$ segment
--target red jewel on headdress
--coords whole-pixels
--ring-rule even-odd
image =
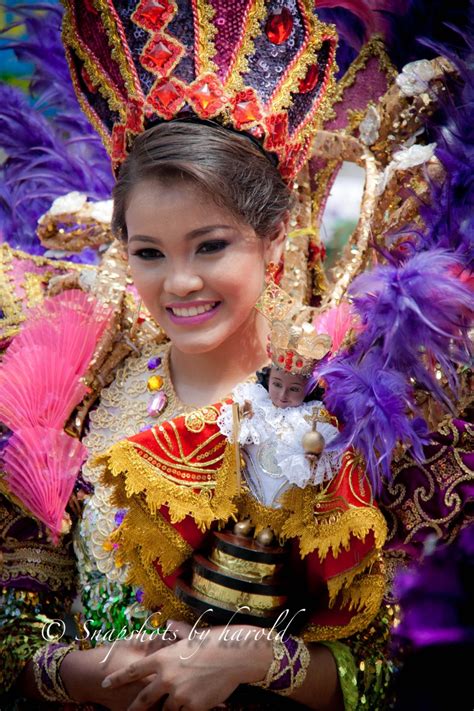
[[[285,362],[284,361],[284,359],[283,355],[280,355],[278,358],[278,362],[281,363]]]
[[[308,67],[306,74],[304,78],[300,80],[299,85],[299,90],[301,94],[307,93],[313,90],[317,84],[319,77],[319,68],[317,64],[313,64]]]
[[[165,75],[169,72],[179,58],[183,54],[183,50],[178,44],[174,43],[162,36],[159,36],[151,40],[144,50],[140,59],[142,65],[147,69],[153,72]]]
[[[299,368],[301,368],[303,365],[303,361],[300,359],[299,358],[296,362],[296,366]]]
[[[281,113],[272,115],[267,118],[267,137],[265,143],[265,148],[268,150],[272,150],[285,145],[288,137],[288,117],[286,113],[282,112]]]
[[[113,162],[119,161],[123,159],[126,155],[125,146],[125,126],[120,124],[115,124],[112,131],[112,158]]]
[[[135,133],[139,133],[144,129],[143,122],[143,102],[135,99],[130,99],[127,105],[127,118],[126,125],[128,129]]]
[[[201,118],[209,118],[213,116],[223,108],[227,101],[223,91],[222,85],[218,79],[212,75],[205,75],[190,85],[188,91],[188,99],[198,113]]]
[[[176,112],[184,103],[181,87],[172,80],[163,79],[154,86],[148,97],[148,101],[162,117],[168,120],[172,118]]]
[[[273,44],[279,45],[284,43],[289,37],[292,31],[294,22],[290,11],[285,7],[280,11],[282,12],[270,15],[265,26],[265,31],[268,38]]]
[[[236,128],[240,129],[246,124],[258,121],[262,118],[262,113],[257,98],[253,89],[248,89],[237,94],[232,101],[232,115],[235,121]]]
[[[131,17],[132,21],[152,31],[156,31],[162,28],[168,20],[172,17],[174,9],[173,4],[167,0],[142,0],[136,10]]]

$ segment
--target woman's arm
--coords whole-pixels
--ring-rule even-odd
[[[165,646],[168,643],[159,641],[145,642],[138,639],[122,640],[113,645],[106,645],[86,650],[75,650],[66,655],[59,669],[62,684],[73,702],[84,704],[89,703],[99,704],[113,711],[122,711],[127,708],[152,679],[151,675],[133,682],[120,689],[102,687],[103,680],[115,671],[142,659],[149,653]],[[17,687],[23,696],[29,699],[44,700],[37,687],[33,662],[30,660],[26,665],[18,681]]]
[[[167,697],[163,707],[165,711],[177,711],[182,707],[194,711],[205,711],[225,702],[240,684],[252,684],[263,680],[273,660],[272,641],[265,636],[255,640],[256,629],[249,627],[218,627],[202,630],[193,637],[191,627],[179,623],[176,627],[182,639],[171,647],[157,651],[119,671],[108,676],[105,682],[108,689],[126,688],[127,684],[154,675],[147,687],[138,694],[133,704],[129,707],[131,711],[142,711],[150,708],[162,698]],[[290,695],[294,700],[318,711],[343,711],[344,707],[334,658],[329,649],[319,645],[311,645],[309,666],[303,685]],[[231,638],[240,630],[240,640]]]

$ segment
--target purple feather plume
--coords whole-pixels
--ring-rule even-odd
[[[47,211],[55,198],[74,190],[85,193],[92,199],[106,199],[110,197],[113,181],[109,160],[100,139],[80,109],[71,82],[60,34],[62,9],[48,4],[23,5],[14,8],[27,32],[26,39],[2,40],[0,47],[13,49],[19,58],[33,63],[35,68],[30,84],[28,98],[18,89],[0,83],[0,146],[7,155],[0,169],[0,237],[14,246],[40,255],[45,251],[36,236],[37,219]],[[87,253],[74,259],[84,261],[96,260],[89,249]]]
[[[470,354],[467,333],[472,323],[473,309],[474,180],[472,170],[474,162],[474,129],[472,121],[474,94],[473,52],[469,45],[469,30],[457,45],[461,50],[439,46],[440,30],[430,37],[430,23],[426,27],[424,46],[430,44],[430,55],[445,54],[459,68],[459,78],[446,94],[442,108],[432,119],[428,130],[431,138],[438,141],[436,153],[445,171],[443,182],[431,184],[431,200],[420,209],[425,227],[407,227],[406,233],[412,235],[404,250],[386,248],[382,252],[389,263],[358,277],[350,288],[355,305],[365,327],[352,348],[328,363],[320,372],[327,385],[325,400],[327,407],[338,416],[344,428],[337,442],[343,446],[352,445],[365,456],[369,476],[375,489],[379,491],[381,475],[389,475],[389,465],[397,442],[411,443],[415,458],[423,459],[422,445],[426,438],[426,426],[417,413],[413,388],[415,383],[427,390],[449,410],[453,406],[432,369],[440,365],[454,396],[457,383],[456,365],[468,362]],[[423,55],[405,56],[416,48],[412,42],[399,49],[404,52],[402,63]],[[420,10],[426,3],[409,2],[414,17],[421,17]],[[450,38],[459,36],[459,27],[449,27]],[[443,9],[435,3],[436,14]],[[397,18],[394,14],[391,19],[396,26]],[[424,47],[419,43],[416,52]]]
[[[385,367],[393,368],[411,378],[416,378],[418,382],[446,402],[443,392],[433,376],[430,364],[434,362],[441,365],[452,389],[456,388],[456,364],[465,364],[469,357],[469,345],[468,330],[472,321],[474,306],[473,294],[456,275],[460,268],[460,263],[454,256],[437,250],[416,254],[399,267],[383,266],[359,276],[354,282],[350,290],[355,307],[365,327],[357,345],[357,352],[364,352],[374,344],[380,343]]]
[[[380,471],[389,477],[392,453],[398,441],[413,445],[417,456],[421,459],[423,455],[422,445],[427,443],[427,426],[421,418],[413,417],[415,409],[412,403],[412,395],[410,387],[401,373],[383,366],[384,357],[379,348],[372,348],[361,361],[356,355],[336,357],[320,370],[320,375],[327,384],[324,400],[329,410],[336,415],[344,425],[339,435],[328,447],[328,451],[352,446],[362,453],[366,462],[368,475],[375,493],[379,493],[381,484]]]

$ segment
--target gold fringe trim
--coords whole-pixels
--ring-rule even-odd
[[[142,563],[148,568],[153,565],[154,560],[158,560],[165,576],[170,574],[192,555],[193,549],[180,535],[170,523],[158,511],[152,519],[143,502],[139,499],[135,499],[128,503],[130,507],[121,525],[110,537],[111,542],[119,544],[118,555],[128,562],[133,556],[133,550],[139,550]]]
[[[360,610],[377,606],[377,611],[381,603],[380,590],[372,584],[371,575],[367,576],[362,576],[349,588],[342,593],[342,606],[347,607],[351,610]]]
[[[344,589],[344,595],[347,593],[352,600],[351,593],[349,589],[353,583],[355,579],[375,563],[380,560],[380,551],[374,550],[369,553],[359,564],[331,578],[327,581],[327,585],[329,593],[329,606],[332,607],[339,593]],[[344,599],[343,605],[347,604],[348,600]],[[357,596],[353,599],[359,599]]]
[[[290,511],[287,519],[283,525],[281,532],[282,538],[300,538],[300,551],[302,558],[317,549],[321,562],[325,558],[329,551],[336,557],[342,548],[349,550],[351,535],[364,540],[370,531],[374,532],[375,548],[381,548],[386,540],[387,532],[387,525],[384,517],[378,509],[369,506],[353,507],[344,510],[335,507],[332,512],[318,516],[318,493],[315,487],[308,486],[304,489],[292,488],[284,495],[283,506]]]
[[[342,626],[310,624],[304,631],[301,636],[305,642],[315,642],[340,639],[348,637],[366,628],[376,616],[379,609],[386,590],[386,585],[385,576],[382,571],[374,574],[369,574],[365,576],[360,583],[355,583],[355,586],[360,586],[364,589],[359,593],[361,597],[364,591],[369,591],[366,597],[366,605],[362,611],[355,614],[348,624]],[[359,592],[355,587],[353,594],[354,600],[358,600]]]
[[[162,472],[139,455],[131,441],[124,440],[112,446],[106,453],[95,458],[93,464],[105,464],[106,468],[102,476],[102,484],[113,487],[123,502],[123,492],[127,498],[143,494],[150,514],[155,515],[161,506],[168,506],[172,524],[181,521],[188,515],[193,517],[198,527],[203,531],[207,530],[213,522],[225,522],[236,513],[236,506],[233,500],[237,492],[237,481],[235,471],[235,458],[232,445],[227,445],[221,467],[216,473],[216,482],[185,482],[179,483],[169,480]]]
[[[160,625],[165,623],[168,618],[193,622],[195,617],[191,609],[177,598],[171,589],[167,587],[153,567],[146,564],[141,560],[140,551],[134,548],[131,552],[129,576],[127,578],[127,583],[133,586],[139,587],[144,593],[142,604],[145,608],[152,610],[159,609],[160,615]]]

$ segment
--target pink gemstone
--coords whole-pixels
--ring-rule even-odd
[[[149,404],[147,408],[148,414],[152,417],[156,417],[163,411],[167,404],[167,396],[163,391],[159,391],[152,399]]]
[[[273,44],[279,45],[284,43],[289,37],[292,31],[294,22],[290,11],[285,7],[283,7],[280,13],[276,13],[269,16],[266,24],[265,31],[268,38]]]

